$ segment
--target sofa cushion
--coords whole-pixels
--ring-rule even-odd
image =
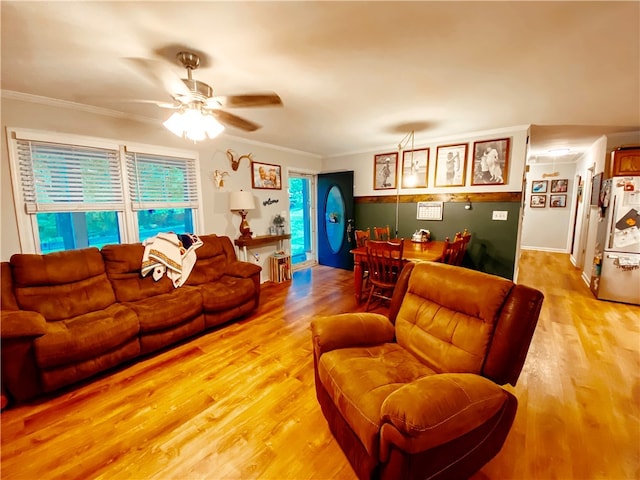
[[[76,317],[87,313],[101,310],[115,303],[115,297],[111,284],[106,276],[104,263],[99,250],[95,248],[81,249],[50,253],[45,255],[27,254],[14,254],[10,260],[16,299],[21,309],[36,311],[43,315],[47,321],[56,321]]]
[[[404,445],[411,451],[423,451],[456,439],[485,423],[492,418],[507,401],[507,392],[491,381],[479,375],[461,373],[431,375],[406,384],[387,397],[381,408],[381,412],[383,421],[394,425],[404,436],[413,441],[413,445]]]
[[[370,455],[377,457],[378,452],[379,432],[382,420],[381,407],[387,397],[405,384],[429,375],[433,375],[434,371],[420,362],[407,351],[395,343],[387,343],[376,346],[345,348],[330,351],[321,355],[318,364],[319,378],[338,409],[361,441]]]
[[[187,281],[188,285],[200,285],[204,283],[213,282],[219,279],[224,273],[229,262],[237,259],[229,257],[224,247],[224,240],[230,242],[228,237],[220,237],[213,235],[205,235],[201,236],[202,246],[196,250],[197,260]]]
[[[174,287],[171,280],[164,274],[158,281],[154,280],[151,274],[141,277],[141,266],[145,247],[141,243],[131,244],[109,245],[103,247],[101,251],[105,264],[107,274],[113,286],[116,298],[120,302],[133,302],[173,291]]]
[[[182,286],[167,293],[147,298],[134,302],[126,302],[123,304],[136,312],[140,325],[140,332],[145,333],[164,329],[181,324],[199,315],[202,311],[202,296],[199,289],[195,287]]]
[[[204,312],[208,312],[224,310],[232,308],[242,304],[252,299],[255,294],[255,285],[252,279],[241,278],[224,275],[217,282],[199,285],[203,299]]]
[[[403,302],[396,319],[396,336],[398,343],[439,373],[458,372],[480,373],[502,307],[513,286],[512,282],[506,279],[458,267],[430,262],[415,264]]]
[[[35,353],[38,364],[42,368],[50,368],[87,360],[95,358],[106,352],[113,350],[137,336],[139,329],[139,324],[135,312],[125,306],[118,304],[114,304],[104,309],[60,321],[47,323],[45,335],[35,339]]]

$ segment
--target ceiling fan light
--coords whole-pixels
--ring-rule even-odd
[[[165,127],[177,136],[183,137],[195,142],[205,140],[207,137],[211,139],[215,138],[224,130],[224,126],[218,122],[211,114],[205,114],[197,108],[188,108],[180,112],[174,112],[171,117],[163,123]]]
[[[205,114],[207,115],[203,115],[203,119],[202,122],[206,133],[209,138],[212,139],[216,137],[224,131],[224,127],[216,118],[209,114]]]
[[[177,136],[182,137],[184,132],[182,116],[182,112],[174,112],[169,119],[162,123],[167,129]]]

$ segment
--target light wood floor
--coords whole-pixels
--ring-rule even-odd
[[[262,304],[254,317],[209,333],[154,356],[37,403],[10,408],[1,414],[1,479],[349,479],[356,477],[327,428],[314,394],[309,321],[314,316],[355,310],[351,272],[321,267],[295,273],[293,284],[263,285]],[[513,390],[520,400],[516,421],[501,453],[474,476],[474,480],[497,479],[640,479],[640,308],[595,300],[565,255],[525,251],[521,260],[519,281],[542,290],[546,296],[541,316],[521,378]]]

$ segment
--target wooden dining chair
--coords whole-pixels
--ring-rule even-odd
[[[451,265],[459,265],[458,263],[460,255],[460,252],[464,245],[462,239],[458,239],[454,238],[454,240],[450,241],[449,237],[446,237],[442,255],[440,261],[444,263]]]
[[[471,239],[471,235],[466,228],[462,233],[457,232],[454,238],[454,241],[462,241],[462,246],[458,249],[456,258],[455,259],[455,265],[462,265],[463,260],[469,243]]]
[[[356,247],[365,247],[367,242],[371,239],[370,230],[368,227],[366,230],[356,230],[354,231],[356,243]],[[362,262],[362,268],[363,276],[362,274],[363,282],[363,287],[368,289],[368,280],[369,274],[368,267],[366,261]]]
[[[368,227],[366,230],[357,230],[357,228],[354,232],[355,234],[356,246],[358,247],[362,247],[366,246],[366,242],[371,239],[370,230]]]
[[[403,266],[403,258],[402,260],[404,242],[375,241],[371,240],[367,242],[367,262],[369,270],[369,277],[370,289],[365,311],[368,311],[372,298],[376,297],[382,301],[386,301],[390,300],[399,275]]]
[[[374,233],[376,242],[377,241],[387,241],[391,240],[390,233],[390,229],[389,225],[384,226],[386,227],[374,227]]]

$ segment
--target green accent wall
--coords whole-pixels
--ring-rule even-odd
[[[429,229],[432,240],[444,240],[447,236],[452,240],[456,232],[466,229],[471,233],[472,237],[463,262],[463,266],[513,280],[516,253],[518,224],[521,204],[517,202],[474,202],[471,210],[465,210],[465,202],[444,202],[442,221],[416,220],[417,202],[399,203],[398,210],[398,238],[409,238],[419,228]],[[363,229],[389,225],[393,233],[395,229],[396,203],[355,202],[355,223],[357,229]],[[495,210],[508,212],[508,221],[492,221],[492,214]]]

